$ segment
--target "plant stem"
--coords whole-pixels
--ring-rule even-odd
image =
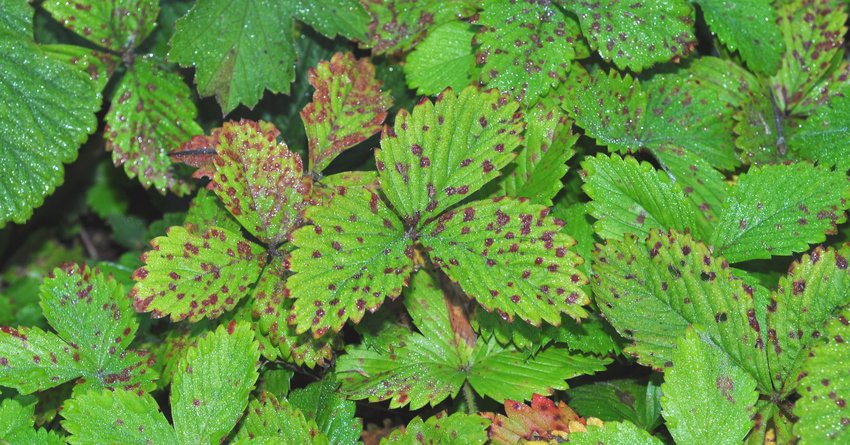
[[[469,414],[475,414],[478,412],[477,405],[475,401],[475,395],[471,387],[468,382],[465,382],[462,388],[462,390],[466,404],[467,412]]]

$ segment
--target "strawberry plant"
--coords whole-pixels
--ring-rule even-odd
[[[847,54],[848,2],[839,0],[642,0],[450,0],[120,0],[7,0],[0,9],[0,326],[0,442],[57,444],[352,443],[799,444],[850,443],[850,348],[850,231],[847,220],[850,196],[850,59]]]

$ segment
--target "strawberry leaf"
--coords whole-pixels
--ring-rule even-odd
[[[448,87],[458,91],[470,84],[475,64],[472,40],[476,33],[469,24],[459,21],[452,21],[442,25],[432,28],[422,42],[417,45],[407,57],[404,69],[406,80],[409,87],[416,90],[419,95],[436,95]]]
[[[177,437],[165,417],[159,410],[156,400],[148,394],[144,393],[140,395],[133,392],[123,390],[109,391],[88,391],[66,401],[61,414],[64,418],[63,427],[71,434],[67,442],[73,445],[113,443],[151,443],[166,445],[178,444]]]
[[[350,189],[339,187],[330,207],[310,207],[305,216],[315,224],[296,230],[292,235],[292,241],[297,248],[290,257],[290,270],[297,273],[288,280],[287,286],[296,297],[293,312],[297,334],[312,330],[314,337],[320,337],[329,331],[339,331],[349,318],[356,322],[360,321],[367,309],[374,311],[387,297],[395,298],[407,282],[413,267],[413,242],[396,216],[375,193],[361,188]]]
[[[774,255],[785,255],[806,250],[810,244],[825,241],[826,234],[835,233],[837,225],[845,221],[850,191],[850,186],[844,173],[803,162],[799,163],[751,168],[746,174],[741,175],[726,201],[711,240],[714,250],[723,255],[732,263],[751,259],[768,258]]]
[[[195,122],[197,111],[192,99],[190,90],[178,75],[161,69],[151,59],[137,58],[127,71],[117,87],[106,121],[107,149],[113,151],[113,160],[116,165],[124,165],[124,170],[130,178],[137,177],[144,187],[154,186],[163,195],[167,189],[181,196],[190,192],[191,185],[177,176],[168,153],[193,136],[202,133],[201,127]]]
[[[415,107],[411,114],[403,110],[397,115],[393,128],[385,128],[381,140],[381,150],[376,150],[376,160],[383,190],[388,200],[409,226],[417,226],[473,193],[499,174],[499,170],[513,159],[513,150],[520,144],[523,127],[517,103],[494,91],[482,92],[470,86],[457,95],[451,90],[444,91],[433,104],[427,99]]]
[[[103,2],[96,0],[78,0],[74,2],[59,0],[49,0],[43,3],[43,7],[58,21],[68,28],[87,40],[102,47],[118,52],[133,48],[141,44],[154,29],[159,11],[159,2],[155,0],[121,0],[113,2]]]
[[[664,393],[661,402],[666,425],[677,443],[697,443],[740,444],[755,424],[751,417],[758,397],[755,380],[736,364],[708,337],[689,327],[678,341],[677,348],[672,357],[673,366],[665,372],[664,384],[660,387]],[[717,425],[723,425],[722,431],[718,431]]]
[[[202,234],[213,227],[218,227],[226,230],[230,232],[238,233],[241,229],[240,225],[230,212],[225,208],[220,200],[211,192],[208,189],[204,188],[199,190],[193,198],[185,217],[183,224],[187,231],[196,234]]]
[[[331,60],[319,63],[317,67],[309,71],[308,80],[315,89],[312,102],[301,111],[301,118],[304,124],[309,144],[310,171],[316,175],[326,168],[340,153],[367,139],[380,130],[392,101],[390,95],[381,92],[381,81],[375,79],[375,69],[368,59],[355,59],[351,53],[335,53]]]
[[[725,177],[701,157],[693,153],[674,146],[660,146],[653,149],[652,152],[663,168],[679,185],[690,203],[699,210],[697,226],[702,233],[710,233],[727,198],[729,187],[725,181]]]
[[[329,443],[327,436],[320,431],[314,420],[306,419],[301,411],[285,400],[279,402],[274,395],[264,391],[249,403],[247,414],[234,438],[234,444],[272,443],[325,444]]]
[[[489,412],[480,414],[491,422],[488,434],[493,443],[507,445],[521,443],[525,441],[540,440],[554,441],[565,434],[584,429],[584,419],[562,401],[556,402],[535,393],[532,397],[530,406],[513,400],[507,400],[504,404],[505,415]]]
[[[363,429],[362,420],[355,416],[356,404],[348,400],[338,391],[339,385],[334,374],[326,374],[321,381],[312,383],[303,388],[293,390],[288,397],[291,406],[300,410],[309,419],[315,420],[319,430],[328,437],[330,444],[347,444],[354,445],[359,443],[360,433]]]
[[[13,444],[31,444],[60,445],[66,443],[60,435],[53,431],[49,431],[43,428],[34,429],[34,422],[33,420],[36,402],[27,403],[24,398],[5,398],[0,406],[0,435],[6,443]]]
[[[661,409],[660,400],[661,392],[659,386],[651,380],[646,384],[642,384],[630,379],[611,380],[578,386],[567,390],[570,406],[586,417],[591,416],[607,422],[614,421],[629,421],[649,432],[653,431],[661,422]]]
[[[131,293],[136,310],[140,312],[151,312],[154,318],[169,316],[174,321],[186,319],[195,322],[205,318],[215,318],[234,307],[260,275],[262,248],[246,240],[239,234],[214,226],[200,235],[191,233],[185,227],[175,226],[169,229],[167,236],[155,238],[151,243],[153,249],[142,256],[142,261],[146,264],[133,272],[133,278],[136,282]]]
[[[640,2],[622,2],[617,0],[562,2],[566,8],[578,16],[582,30],[590,45],[596,51],[607,61],[612,61],[621,69],[626,68],[639,72],[659,62],[676,61],[690,54],[696,44],[696,38],[693,33],[694,13],[689,4],[681,0],[647,0]]]
[[[308,0],[298,0],[294,2],[294,16],[324,35],[331,38],[341,35],[349,39],[355,39],[361,41],[365,41],[369,21],[369,17],[361,4],[356,0],[327,0],[320,2],[316,2]]]
[[[587,432],[581,433],[571,434],[568,439],[568,443],[574,445],[616,445],[620,444],[641,445],[662,445],[662,441],[637,427],[632,423],[627,421],[625,422],[607,422],[601,427],[588,425]]]
[[[431,445],[450,443],[477,445],[482,445],[487,442],[486,428],[489,422],[482,417],[460,413],[455,413],[451,415],[441,412],[424,422],[417,416],[408,424],[406,428],[397,430],[390,434],[383,443],[394,444],[414,445],[418,444]]]
[[[56,60],[60,60],[76,68],[80,71],[88,75],[91,80],[95,83],[97,91],[103,91],[115,71],[120,59],[116,56],[108,53],[80,46],[65,44],[53,44],[51,45],[40,45],[40,48],[50,57]]]
[[[818,108],[812,116],[807,119],[800,129],[793,134],[788,141],[789,147],[803,157],[824,166],[834,166],[843,171],[850,168],[850,124],[846,118],[850,113],[850,98],[842,97],[832,99],[826,104]]]
[[[590,302],[581,287],[587,282],[585,275],[576,268],[585,261],[569,249],[576,241],[560,231],[563,222],[547,217],[549,211],[546,207],[530,204],[525,200],[497,199],[477,201],[445,213],[423,229],[420,241],[426,248],[432,261],[454,281],[458,282],[466,293],[489,311],[495,311],[508,320],[516,316],[528,323],[539,326],[542,320],[554,325],[560,324],[561,312],[576,318],[588,315],[583,306]]]
[[[274,142],[279,132],[270,124],[243,120],[238,123],[226,122],[219,135],[220,141],[214,161],[216,170],[213,177],[212,188],[227,209],[249,232],[273,249],[302,221],[300,215],[303,209],[310,204],[309,196],[311,188],[311,180],[303,178],[302,159],[282,142]]]
[[[393,53],[410,48],[427,35],[430,30],[444,23],[468,16],[474,11],[475,2],[471,0],[400,0],[391,2],[383,0],[364,0],[363,3],[371,19],[367,31],[368,44],[372,49],[373,54]]]

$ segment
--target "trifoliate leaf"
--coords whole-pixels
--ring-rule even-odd
[[[220,141],[214,161],[216,170],[213,177],[212,188],[232,215],[253,235],[274,249],[301,222],[300,214],[310,203],[311,180],[303,178],[303,168],[300,156],[290,151],[285,143],[274,141],[279,133],[271,124],[243,120],[238,123],[226,122],[219,135]]]
[[[754,423],[751,417],[758,395],[756,391],[756,381],[742,369],[707,336],[689,327],[679,340],[672,358],[673,366],[665,372],[665,380],[661,388],[664,394],[661,401],[666,426],[677,443],[695,443],[740,444],[751,429]],[[722,431],[717,429],[718,425],[723,425]]]
[[[117,56],[104,52],[80,46],[63,44],[55,44],[51,45],[40,45],[40,48],[51,58],[62,61],[76,68],[80,71],[88,75],[90,79],[94,82],[98,91],[103,91],[115,70],[120,60]]]
[[[530,406],[517,401],[509,400],[505,401],[504,406],[505,414],[487,412],[481,413],[482,417],[490,420],[491,422],[488,434],[490,440],[495,444],[509,445],[534,440],[556,440],[556,438],[577,430],[583,430],[585,420],[576,414],[577,413],[562,401],[555,404],[552,400],[535,393],[532,397]]]
[[[628,234],[633,234],[643,238],[654,228],[675,229],[679,231],[696,227],[695,207],[687,201],[681,189],[647,162],[640,163],[632,157],[622,158],[616,155],[609,156],[598,155],[594,157],[588,157],[582,164],[582,176],[585,181],[583,189],[592,200],[588,205],[588,213],[597,219],[594,228],[597,234],[604,239],[621,239]]]
[[[326,0],[319,2],[308,0],[297,0],[294,5],[294,16],[324,35],[331,38],[341,35],[349,39],[354,39],[365,42],[369,21],[369,17],[361,4],[356,0]]]
[[[592,48],[597,51],[607,61],[613,61],[620,69],[627,68],[638,72],[659,62],[676,61],[690,54],[696,44],[696,38],[693,33],[694,13],[689,4],[681,0],[647,0],[639,2],[622,2],[618,0],[603,0],[594,2],[586,1],[564,2],[564,7],[578,15],[583,33]]]
[[[392,53],[410,48],[425,36],[427,32],[444,23],[468,16],[475,10],[475,2],[471,0],[403,0],[396,1],[376,0],[364,0],[363,3],[371,19],[367,32],[368,44],[372,49],[373,54]]]
[[[188,319],[194,322],[205,318],[217,318],[222,312],[232,309],[246,293],[249,286],[255,283],[262,269],[260,254],[264,254],[261,247],[246,240],[240,234],[214,227],[201,234],[195,234],[180,226],[170,227],[167,236],[154,239],[151,243],[153,249],[143,254],[142,261],[146,264],[132,274],[136,283],[131,293],[135,309],[140,312],[151,312],[154,318],[169,316],[173,321]]]
[[[488,439],[486,431],[489,422],[482,417],[460,413],[455,413],[451,415],[441,412],[424,422],[417,416],[402,430],[395,430],[383,443],[409,445],[438,445],[442,444],[459,445],[483,445]]]
[[[186,16],[176,22],[174,34],[170,42],[169,60],[185,67],[192,66],[196,67],[195,80],[199,94],[204,97],[214,95],[226,115],[241,104],[251,107],[257,104],[266,88],[274,93],[288,93],[294,76],[295,53],[292,41],[292,8],[290,3],[271,0],[211,0],[196,3]]]
[[[247,414],[234,438],[234,444],[269,444],[280,443],[324,445],[329,443],[328,438],[318,427],[314,421],[306,419],[301,410],[284,400],[279,402],[273,394],[263,392],[249,403]]]
[[[578,386],[567,390],[570,406],[585,417],[596,417],[606,422],[615,421],[629,421],[647,431],[653,431],[661,422],[661,409],[660,400],[661,392],[658,385],[651,381],[647,384],[642,384],[630,379],[611,380]]]
[[[65,403],[62,414],[65,419],[63,426],[71,435],[68,439],[69,443],[75,445],[92,445],[109,443],[142,444],[146,443],[168,445],[178,443],[174,430],[160,411],[156,401],[148,394],[139,394],[123,390],[106,391],[90,391],[76,396]]]
[[[349,318],[356,322],[360,320],[367,309],[374,311],[387,297],[395,298],[407,282],[413,267],[413,242],[398,218],[383,202],[376,193],[359,188],[353,189],[338,187],[330,206],[308,208],[305,215],[314,225],[296,230],[292,235],[292,242],[297,247],[290,259],[290,270],[297,273],[288,280],[287,286],[296,298],[293,312],[298,334],[311,330],[316,338],[330,331],[338,332]]]
[[[111,2],[104,2],[97,0],[79,0],[72,2],[61,0],[48,0],[41,5],[58,21],[68,28],[92,43],[111,50],[119,52],[136,47],[142,43],[155,27],[159,9],[159,2],[155,0],[122,0]]]
[[[625,351],[636,356],[639,362],[659,369],[670,366],[677,340],[689,325],[693,325],[711,337],[712,341],[739,366],[758,381],[760,389],[772,392],[772,382],[765,353],[765,333],[757,315],[754,294],[764,291],[733,275],[725,259],[712,256],[707,246],[694,240],[690,235],[653,229],[645,242],[629,235],[623,242],[609,241],[594,254],[594,292],[599,306],[608,320],[619,333],[635,343]]]
[[[794,406],[793,414],[800,418],[794,426],[793,432],[800,437],[800,444],[809,444],[846,443],[850,437],[850,416],[848,412],[847,401],[850,397],[850,381],[847,368],[847,358],[850,353],[850,345],[846,339],[850,337],[849,321],[850,315],[846,310],[829,322],[823,331],[825,337],[810,350],[803,364],[798,387],[800,398]]]
[[[466,293],[489,311],[495,311],[505,319],[517,317],[538,327],[542,320],[554,325],[560,324],[562,312],[574,318],[583,318],[587,313],[583,306],[590,302],[582,287],[588,279],[576,268],[585,261],[569,249],[576,242],[560,230],[563,223],[547,216],[550,211],[545,207],[531,204],[522,199],[517,200],[497,198],[492,200],[476,201],[445,213],[423,229],[420,241],[427,250],[431,260],[453,280],[458,282]]]
[[[376,161],[383,191],[389,201],[409,226],[418,226],[476,191],[499,174],[499,170],[514,158],[513,150],[520,144],[523,127],[517,103],[493,90],[484,92],[469,86],[458,95],[450,90],[443,91],[435,103],[425,100],[415,107],[411,114],[403,110],[396,116],[394,127],[384,129],[381,140],[381,150],[376,150]]]
[[[309,71],[308,80],[315,89],[313,100],[302,110],[300,115],[304,124],[309,144],[310,171],[315,175],[321,172],[343,151],[367,139],[380,130],[392,101],[389,95],[381,92],[381,81],[375,79],[375,68],[367,58],[357,59],[350,53],[337,53],[328,61],[323,61]]]
[[[826,234],[835,233],[837,225],[846,220],[850,187],[843,171],[833,171],[824,167],[816,167],[808,163],[802,163],[755,167],[739,177],[738,181],[727,199],[711,239],[714,251],[725,256],[732,263],[751,259],[768,258],[775,255],[785,255],[806,250],[810,244],[824,241]]]
[[[327,436],[329,443],[336,445],[354,445],[359,443],[360,434],[363,429],[362,420],[354,416],[356,407],[354,402],[348,400],[338,391],[339,383],[333,374],[327,374],[321,381],[312,383],[303,388],[294,390],[290,393],[288,398],[291,406],[298,409],[309,419],[315,420],[320,432]]]
[[[788,142],[789,147],[802,157],[816,162],[820,165],[827,166],[834,166],[838,169],[844,171],[850,168],[850,123],[847,118],[850,114],[850,98],[844,97],[839,97],[831,100],[826,104],[818,108],[813,116],[809,117],[799,130],[792,135]]]
[[[22,224],[63,179],[63,164],[76,159],[78,147],[97,126],[95,112],[99,109],[101,100],[99,91],[89,75],[61,61],[48,57],[33,42],[29,33],[24,34],[22,16],[15,14],[9,20],[0,24],[0,72],[4,73],[0,85],[0,94],[5,104],[0,111],[0,163],[0,226],[10,221]],[[32,17],[32,10],[16,1],[14,11],[27,12],[27,21]]]
[[[116,165],[123,165],[128,177],[138,177],[144,187],[154,186],[160,193],[165,193],[167,189],[180,195],[190,192],[190,185],[178,177],[172,166],[168,153],[202,131],[195,121],[197,110],[191,99],[189,89],[178,75],[158,67],[151,59],[137,58],[119,83],[106,118],[106,125],[104,132],[107,137],[107,149],[113,151],[113,160]]]
[[[475,35],[473,28],[469,24],[459,21],[452,21],[431,29],[428,34],[407,57],[404,69],[407,85],[421,95],[436,95],[448,87],[458,91],[470,84],[475,63],[472,40]]]
[[[626,421],[624,422],[607,422],[601,427],[588,425],[587,432],[581,433],[575,433],[568,436],[566,443],[574,445],[618,445],[622,444],[637,445],[662,445],[662,441],[636,426],[630,422]]]
[[[832,318],[837,309],[850,303],[850,272],[847,267],[850,250],[846,247],[837,249],[819,247],[792,264],[788,275],[780,279],[777,291],[772,294],[767,310],[768,332],[768,353],[777,388],[783,387],[783,379],[789,380],[783,389],[788,393],[794,385],[795,373],[805,356],[805,352],[816,340],[825,334],[823,328],[827,320]]]
[[[257,367],[259,352],[249,324],[232,322],[227,326],[220,326],[214,333],[199,340],[196,348],[189,349],[179,365],[172,384],[171,404],[174,427],[181,444],[219,443],[237,423],[248,402],[248,396],[258,376]]]
[[[751,70],[764,74],[773,74],[779,66],[784,47],[782,37],[776,24],[776,12],[771,5],[769,0],[759,0],[740,2],[725,0],[695,0],[700,7],[711,30],[729,50],[738,51],[744,61]]]
[[[507,93],[526,103],[533,103],[550,89],[565,79],[571,62],[576,56],[573,44],[581,38],[578,22],[555,5],[547,1],[540,2],[532,0],[493,0],[483,3],[484,9],[479,12],[475,23],[482,26],[475,38],[475,43],[479,45],[475,63],[481,66],[481,80],[483,84]]]
[[[34,417],[35,401],[28,403],[23,398],[6,398],[0,406],[0,435],[5,444],[25,444],[58,445],[66,443],[63,437],[54,432],[42,428],[34,429]]]

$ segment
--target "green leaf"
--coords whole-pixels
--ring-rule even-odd
[[[847,359],[850,349],[846,339],[850,337],[848,318],[850,314],[846,311],[829,321],[824,330],[822,340],[810,350],[803,364],[798,387],[800,398],[794,406],[793,414],[800,417],[793,429],[794,433],[799,436],[801,444],[845,443],[850,437],[850,416],[848,412],[847,401],[850,397],[850,381],[847,370]]]
[[[693,33],[694,13],[688,2],[680,0],[647,0],[640,2],[622,2],[618,0],[603,0],[594,2],[586,1],[565,2],[564,7],[578,15],[583,33],[592,48],[597,51],[607,61],[613,61],[620,70],[626,68],[639,72],[659,62],[676,61],[690,54],[697,42]]]
[[[475,64],[473,47],[472,43],[475,32],[469,24],[459,21],[452,21],[442,25],[432,28],[422,42],[417,45],[412,52],[408,55],[403,69],[408,86],[421,95],[436,95],[448,87],[458,91],[470,84]]]
[[[693,443],[740,444],[753,426],[753,408],[758,398],[755,380],[745,371],[736,365],[726,353],[707,336],[689,327],[679,340],[672,358],[673,366],[665,372],[665,380],[661,388],[664,394],[661,403],[666,424],[677,443],[689,444]]]
[[[580,39],[579,24],[554,4],[547,2],[539,2],[532,0],[492,0],[483,3],[483,11],[479,12],[475,23],[482,26],[475,38],[475,43],[479,45],[476,61],[480,68],[482,83],[510,94],[522,102],[531,103],[565,79],[571,63],[576,56],[574,43]]]
[[[846,171],[850,166],[850,124],[846,118],[850,113],[850,98],[844,97],[837,97],[817,109],[814,114],[807,119],[800,129],[795,132],[789,139],[788,143],[790,148],[799,154],[802,158],[811,160],[823,166],[835,166],[839,170]]]
[[[324,35],[331,38],[341,35],[347,38],[362,41],[366,40],[369,21],[369,17],[361,4],[356,0],[326,0],[319,2],[308,0],[295,0],[294,5],[294,17],[307,24]]]
[[[780,116],[781,110],[776,107],[774,96],[759,86],[757,90],[751,92],[746,99],[742,101],[740,108],[733,116],[735,123],[733,130],[736,135],[736,146],[741,152],[740,156],[744,162],[755,165],[772,164],[780,163],[786,161],[787,145],[785,135],[790,133],[787,121]]]
[[[186,16],[176,22],[174,34],[170,42],[169,60],[184,67],[195,66],[195,80],[199,94],[204,97],[214,95],[226,115],[241,103],[250,108],[256,105],[266,89],[274,93],[289,93],[294,74],[295,53],[292,41],[292,8],[290,3],[271,0],[212,0],[196,3]]]
[[[54,334],[46,332],[36,327],[31,328],[23,327],[18,328],[2,327],[0,331],[0,385],[13,388],[24,394],[51,388],[78,377],[82,374],[81,355],[77,352],[75,356],[67,343]]]
[[[367,139],[380,130],[392,101],[389,95],[381,92],[381,81],[375,79],[375,68],[367,58],[357,59],[350,53],[335,53],[330,61],[323,61],[308,73],[309,82],[315,89],[312,102],[301,111],[300,115],[305,127],[309,145],[310,170],[315,176],[323,170],[342,152]]]
[[[367,309],[374,311],[387,297],[395,298],[407,282],[413,267],[413,242],[400,221],[375,193],[361,188],[350,189],[338,187],[330,207],[310,207],[304,215],[315,224],[296,230],[292,235],[292,243],[297,247],[290,259],[290,270],[297,273],[288,280],[287,286],[297,298],[293,310],[298,334],[311,330],[317,339],[329,331],[339,331],[347,320],[360,321]]]
[[[23,398],[6,398],[0,406],[0,435],[5,444],[30,444],[59,445],[66,443],[60,435],[53,431],[49,431],[43,428],[37,429],[33,428],[34,422],[33,418],[36,401],[28,402]]]
[[[805,353],[814,342],[825,334],[823,329],[826,322],[834,316],[838,309],[850,303],[850,271],[848,271],[848,258],[850,258],[850,248],[844,246],[838,249],[818,247],[792,264],[787,276],[780,278],[778,288],[772,295],[767,309],[768,333],[768,353],[777,388],[782,388],[784,393],[790,392],[796,384],[795,374],[806,355]],[[783,379],[788,381],[783,386]]]
[[[489,311],[495,311],[508,321],[515,316],[532,325],[539,326],[542,320],[554,325],[560,324],[562,312],[578,319],[588,315],[583,306],[590,302],[582,287],[588,279],[576,268],[585,261],[569,249],[576,241],[561,231],[562,222],[547,217],[549,211],[546,207],[530,204],[526,200],[498,199],[477,201],[445,213],[423,229],[420,240],[434,264],[460,285],[467,294]]]
[[[624,351],[637,357],[638,362],[659,369],[671,366],[677,341],[689,325],[693,325],[709,337],[735,364],[743,369],[759,383],[759,389],[772,392],[772,383],[765,352],[764,324],[757,315],[756,302],[761,297],[762,288],[756,288],[732,274],[727,262],[721,257],[713,257],[707,246],[694,240],[690,235],[672,231],[652,230],[645,242],[629,235],[623,242],[609,241],[596,252],[594,260],[594,295],[607,320],[627,339],[634,343]]]
[[[187,194],[192,186],[177,176],[168,154],[195,135],[203,132],[195,120],[197,112],[188,87],[177,74],[162,69],[151,59],[137,58],[128,69],[117,88],[107,115],[104,132],[107,138],[107,149],[113,151],[113,160],[116,165],[124,165],[124,170],[130,178],[137,177],[144,187],[154,186],[163,195],[167,189],[179,195]]]
[[[339,383],[333,374],[327,374],[321,381],[312,383],[303,388],[294,390],[289,394],[289,401],[292,407],[296,408],[304,413],[305,417],[316,421],[319,431],[327,437],[330,444],[338,445],[347,444],[354,445],[360,442],[360,434],[363,429],[362,420],[355,417],[356,404],[348,400],[338,391]]]
[[[764,74],[772,74],[778,69],[784,48],[782,37],[776,24],[777,15],[769,0],[757,0],[742,2],[723,0],[695,0],[699,5],[712,32],[732,51],[738,51],[743,59],[751,70]]]
[[[300,214],[310,203],[311,180],[303,178],[303,168],[300,156],[290,151],[285,143],[274,141],[280,133],[272,124],[242,120],[238,123],[226,122],[216,138],[220,141],[214,161],[215,167],[212,188],[229,212],[253,235],[272,248],[277,247],[301,221]]]
[[[475,2],[471,0],[400,0],[394,1],[374,0],[362,1],[371,19],[367,31],[368,44],[372,49],[373,54],[393,53],[408,49],[427,35],[431,30],[444,23],[466,17],[473,13],[475,9]]]
[[[627,233],[644,237],[654,228],[683,230],[696,227],[695,207],[687,201],[681,189],[647,162],[640,163],[632,157],[622,158],[616,155],[609,156],[598,155],[594,157],[588,157],[582,164],[582,175],[585,182],[583,189],[592,200],[588,205],[588,213],[597,219],[594,229],[601,238],[621,240]]]
[[[246,240],[240,235],[215,226],[200,235],[191,233],[185,227],[176,226],[169,228],[167,236],[155,238],[151,243],[153,249],[143,254],[142,261],[146,264],[134,272],[133,278],[136,282],[131,293],[135,309],[140,312],[151,312],[154,318],[169,316],[174,321],[188,319],[193,322],[206,318],[215,318],[234,307],[246,293],[249,286],[255,283],[262,269],[260,255],[264,254],[261,247]]]
[[[92,391],[77,395],[65,403],[62,414],[65,419],[62,425],[71,435],[68,439],[69,443],[75,445],[93,445],[111,443],[134,444],[142,445],[147,444],[169,445],[178,443],[176,435],[163,414],[159,410],[157,403],[150,395],[121,390],[105,391]]]
[[[451,415],[441,412],[424,422],[417,416],[403,430],[396,430],[381,443],[391,444],[408,444],[412,445],[421,444],[425,445],[456,444],[483,445],[488,439],[486,431],[489,421],[480,416],[457,413]]]
[[[697,214],[697,223],[701,233],[709,234],[718,220],[718,216],[728,195],[729,187],[725,181],[724,175],[714,168],[700,156],[674,146],[660,146],[651,150],[667,174],[678,183],[691,205],[699,210]]]
[[[775,255],[785,255],[806,250],[810,244],[824,241],[827,234],[836,233],[836,225],[845,221],[850,191],[844,171],[833,171],[824,167],[816,167],[809,163],[802,162],[794,164],[775,165],[751,168],[746,174],[741,175],[726,201],[711,240],[715,252],[723,255],[731,262],[768,258]]]
[[[91,42],[102,47],[118,52],[133,48],[141,44],[156,26],[156,20],[159,13],[159,2],[155,0],[121,0],[109,2],[103,2],[99,0],[79,0],[72,2],[61,0],[48,0],[41,5],[58,21],[66,27]]]
[[[661,422],[661,409],[660,400],[661,392],[658,386],[651,381],[646,384],[642,384],[630,379],[612,380],[587,384],[572,388],[566,391],[569,398],[569,405],[582,415],[586,417],[596,417],[606,422],[617,421],[628,421],[651,433]]]
[[[564,194],[562,199],[556,203],[552,210],[552,215],[566,223],[561,230],[575,239],[577,244],[572,248],[579,256],[586,259],[590,259],[592,251],[597,240],[592,225],[592,221],[587,212],[587,203],[573,203],[568,200],[569,196]],[[590,262],[587,261],[579,267],[586,275],[590,275]]]
[[[77,149],[97,127],[96,111],[100,108],[101,96],[88,75],[61,61],[48,57],[33,43],[30,35],[25,35],[22,20],[23,6],[15,6],[15,11],[0,30],[0,72],[4,73],[0,85],[0,95],[3,99],[3,105],[0,109],[0,166],[0,227],[10,221],[22,224],[63,179],[63,164],[73,161],[77,155]],[[27,20],[32,16],[31,8],[27,7]]]
[[[114,55],[104,52],[80,46],[64,44],[54,44],[50,45],[40,45],[40,48],[51,58],[62,61],[74,67],[80,71],[88,75],[90,79],[94,82],[98,91],[103,91],[115,71],[120,59]]]
[[[248,396],[258,376],[257,367],[259,351],[249,324],[231,322],[227,327],[219,326],[214,333],[199,340],[196,348],[189,349],[178,366],[178,371],[173,378],[171,398],[172,415],[175,428],[180,444],[219,443],[236,424],[248,404]]]
[[[629,421],[624,422],[606,422],[602,428],[598,427],[590,426],[587,432],[571,434],[568,438],[568,443],[575,445],[617,445],[621,444],[640,445],[662,445],[662,441],[652,436],[647,432],[639,428]]]
[[[327,436],[321,431],[313,420],[306,419],[302,411],[285,400],[279,401],[272,394],[262,391],[257,398],[251,400],[247,413],[235,437],[234,444],[268,444],[281,443],[322,445],[330,443]]]
[[[451,89],[443,92],[435,103],[425,100],[415,107],[411,113],[403,110],[396,116],[394,127],[385,129],[381,139],[381,149],[375,153],[382,189],[388,200],[409,226],[418,226],[465,198],[499,175],[499,170],[514,158],[513,150],[520,144],[523,124],[517,111],[519,104],[495,91],[481,91],[474,87],[468,87],[457,96]]]
[[[206,188],[201,188],[197,193],[192,200],[183,223],[188,231],[196,234],[203,233],[213,227],[218,227],[226,230],[230,232],[238,233],[241,229],[240,225],[230,212],[225,208],[220,199],[217,198],[215,194]]]
[[[8,33],[10,36],[28,38],[33,38],[33,17],[34,13],[33,9],[27,0],[13,0],[6,3],[4,8],[0,11],[0,33]]]

